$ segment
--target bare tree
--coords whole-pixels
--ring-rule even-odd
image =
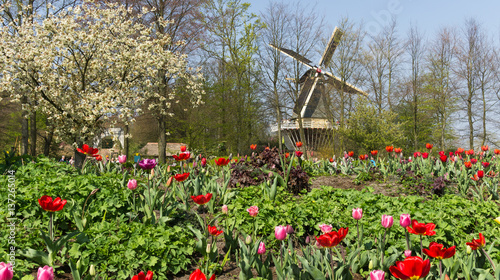
[[[420,103],[419,96],[421,96],[421,82],[422,71],[421,66],[425,52],[425,49],[422,37],[417,28],[412,26],[408,34],[408,40],[406,45],[406,49],[408,53],[410,59],[411,67],[411,95],[412,99],[411,106],[412,114],[413,130],[412,128],[413,136],[413,144],[414,150],[418,150],[419,122],[419,101]]]
[[[384,28],[377,36],[370,38],[373,40],[368,43],[368,49],[365,55],[365,68],[369,83],[369,87],[372,94],[372,101],[377,107],[380,114],[387,106],[391,111],[395,102],[392,98],[393,96],[394,84],[397,79],[397,75],[401,63],[404,47],[397,35],[397,23],[394,18],[391,23]]]

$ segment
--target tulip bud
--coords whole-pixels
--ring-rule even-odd
[[[470,246],[468,245],[467,244],[467,249],[466,250],[467,254],[471,254],[472,252],[472,250]]]
[[[90,276],[95,276],[96,274],[95,267],[93,264],[91,265],[90,266],[89,272]]]
[[[307,236],[305,240],[305,243],[308,244],[310,243],[310,236]]]
[[[405,250],[404,253],[405,257],[410,257],[412,252],[411,250]]]
[[[211,244],[207,244],[206,251],[207,254],[210,254],[211,250]]]
[[[284,240],[285,239],[287,235],[286,226],[285,226],[280,225],[275,227],[275,235],[276,239],[280,240]]]
[[[193,168],[196,168],[197,164],[197,162],[195,160],[193,163]]]
[[[43,268],[41,267],[39,267],[37,274],[37,279],[40,280],[52,280],[54,279],[54,275],[53,268],[48,266],[44,266]]]
[[[385,272],[381,270],[375,270],[370,272],[370,280],[384,280],[385,276]]]
[[[260,255],[261,255],[265,254],[266,250],[266,248],[264,242],[260,242],[257,253]]]
[[[206,167],[207,162],[206,158],[202,158],[201,161],[201,165],[202,167]]]
[[[127,187],[131,190],[133,190],[137,188],[137,181],[134,179],[130,179],[128,182]]]
[[[79,259],[76,264],[77,271],[78,270],[82,269],[81,268],[81,259]]]
[[[356,220],[360,220],[362,217],[362,209],[360,208],[356,208],[352,209],[352,217]]]
[[[332,225],[324,224],[320,224],[322,225],[319,225],[320,230],[324,233],[328,233],[332,231],[333,228]]]
[[[401,214],[400,217],[400,225],[405,228],[411,225],[411,219],[410,214]]]
[[[228,213],[228,206],[227,205],[223,205],[222,208],[222,213],[227,215]]]
[[[249,235],[248,234],[245,240],[245,242],[248,246],[249,245],[252,243],[252,237]]]
[[[368,268],[370,269],[368,270],[372,270],[373,268],[373,262],[374,261],[370,260]]]
[[[287,225],[286,228],[286,232],[287,234],[291,234],[294,233],[294,230],[292,226],[291,225]]]
[[[383,227],[388,228],[392,227],[393,223],[393,217],[388,215],[382,215],[382,219],[381,222]]]

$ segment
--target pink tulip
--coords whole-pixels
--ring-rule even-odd
[[[265,254],[266,250],[265,244],[264,242],[260,242],[257,253],[260,255],[261,255]]]
[[[248,211],[248,212],[250,216],[255,217],[258,215],[259,209],[257,206],[252,206],[246,210]]]
[[[286,232],[287,234],[291,234],[294,233],[294,230],[292,226],[291,225],[287,225],[286,228]]]
[[[385,276],[385,272],[381,270],[375,270],[370,272],[370,280],[384,280]]]
[[[400,225],[404,228],[405,228],[411,225],[411,219],[410,214],[401,214],[400,217]]]
[[[319,225],[320,230],[324,233],[328,233],[332,231],[333,228],[332,225],[324,224],[320,224],[322,225]]]
[[[285,239],[287,235],[287,230],[286,232],[287,227],[285,226],[280,225],[275,227],[275,235],[276,239],[280,240],[284,240]]]
[[[137,181],[134,179],[129,179],[127,186],[130,190],[133,190],[137,188]]]
[[[393,223],[393,217],[388,215],[382,215],[382,220],[381,222],[383,227],[388,228],[392,227]]]
[[[121,164],[125,163],[127,160],[127,156],[125,155],[122,155],[118,156],[118,162]]]
[[[228,214],[228,206],[227,205],[223,205],[222,208],[222,213],[224,214]]]
[[[0,280],[11,280],[13,277],[13,269],[11,264],[9,263],[0,262]]]
[[[354,208],[352,211],[352,215],[355,220],[360,220],[362,217],[362,209],[360,208]]]
[[[37,280],[52,280],[54,279],[54,275],[53,268],[48,266],[44,266],[43,269],[41,266],[38,270],[37,276]]]
[[[410,250],[406,250],[405,249],[404,254],[406,258],[411,256],[412,251]]]

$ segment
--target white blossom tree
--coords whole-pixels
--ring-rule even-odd
[[[12,24],[3,28],[0,37],[0,87],[9,93],[15,101],[21,98],[19,92],[28,93],[30,99],[37,101],[28,110],[42,110],[56,127],[55,134],[61,139],[78,145],[100,135],[104,124],[117,120],[132,121],[139,112],[139,107],[147,100],[157,96],[159,92],[163,92],[161,80],[166,79],[182,81],[183,90],[188,89],[193,95],[192,103],[197,104],[201,98],[200,74],[196,71],[188,72],[186,56],[172,52],[165,47],[173,43],[169,36],[156,31],[154,27],[141,24],[139,20],[147,11],[134,15],[123,6],[116,4],[101,5],[88,2],[77,7],[42,20],[25,20],[25,24],[18,26]],[[160,103],[150,104],[150,108],[168,108],[176,93],[175,88],[167,94],[155,99]],[[169,114],[166,109],[160,113]]]

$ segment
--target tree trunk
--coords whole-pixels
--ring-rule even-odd
[[[50,152],[50,148],[52,141],[54,133],[54,128],[50,126],[50,122],[49,121],[47,117],[45,120],[47,132],[46,138],[45,136],[44,139],[45,140],[43,154],[48,157]]]
[[[467,112],[469,127],[469,149],[474,149],[474,132],[472,116],[472,93],[470,93],[468,98],[467,101]]]
[[[36,117],[36,113],[34,110],[31,114],[30,119],[30,132],[29,130],[30,136],[30,143],[31,141],[30,152],[31,156],[36,157],[37,153],[36,151],[37,143],[37,136]]]
[[[282,147],[282,141],[281,124],[281,114],[279,106],[277,106],[277,116],[278,134],[278,138],[279,146],[278,144],[280,155],[283,152]]]
[[[160,118],[158,121],[159,129],[159,138],[158,147],[159,159],[159,163],[164,164],[166,161],[166,122],[164,118]]]
[[[28,154],[29,134],[29,125],[27,115],[28,117],[28,112],[22,108],[21,132],[21,155],[25,155]],[[27,97],[23,96],[21,100],[21,104],[27,104]]]
[[[75,166],[77,169],[81,169],[83,165],[84,159],[85,161],[86,155],[81,153],[79,153],[75,148],[74,154]],[[84,144],[83,143],[82,141],[76,141],[78,147],[80,147]]]
[[[124,140],[124,144],[123,151],[127,159],[129,159],[129,138],[127,136],[129,132],[129,126],[127,123],[124,128],[124,136],[125,134]]]

